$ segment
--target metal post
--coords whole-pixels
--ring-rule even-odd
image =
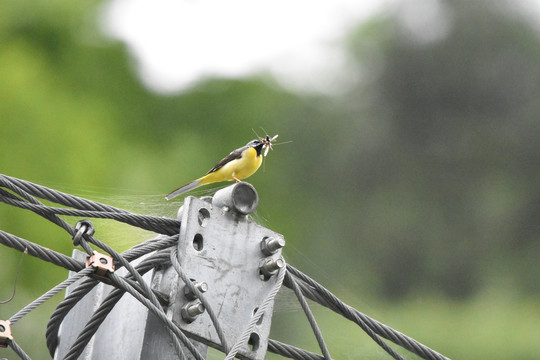
[[[254,188],[248,183],[240,182],[217,192],[211,202],[191,197],[186,198],[180,213],[181,219],[180,239],[178,249],[181,265],[187,276],[197,282],[205,282],[208,288],[204,295],[216,313],[229,346],[234,344],[245,329],[255,312],[274,286],[277,277],[273,276],[285,264],[281,254],[281,249],[285,244],[284,237],[249,220],[248,215],[256,209],[258,202],[258,196]],[[188,319],[178,316],[182,308],[190,302],[186,299],[172,305],[175,309],[173,319],[188,335],[212,347],[223,350],[214,326],[205,313]],[[251,359],[265,359],[267,343],[271,323],[272,307],[270,307],[259,321],[249,340],[240,350],[239,355]]]
[[[195,283],[216,315],[228,345],[234,344],[262,302],[276,283],[276,272],[285,265],[280,249],[285,245],[283,236],[252,222],[247,216],[257,208],[258,196],[254,188],[249,184],[241,182],[218,191],[213,198],[200,199],[193,197],[186,198],[179,212],[181,223],[178,250],[180,265],[184,274]],[[123,359],[177,359],[178,357],[169,334],[161,322],[141,304],[129,295],[124,295],[108,316],[79,359],[96,360],[104,358]],[[208,311],[182,281],[173,267],[169,266],[147,273],[144,277],[145,281],[151,282],[152,289],[168,302],[166,309],[167,316],[180,327],[205,357],[209,346],[224,351]],[[93,313],[112,289],[109,285],[100,284],[72,309],[62,324],[55,359],[63,359]],[[239,357],[256,360],[265,358],[272,315],[272,306],[263,315],[238,354]],[[77,251],[73,256],[85,261],[86,255]],[[190,352],[185,350],[186,359],[192,359]],[[79,284],[75,283],[68,289],[68,293]]]

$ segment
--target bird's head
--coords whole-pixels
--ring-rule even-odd
[[[260,139],[255,139],[251,141],[250,141],[246,146],[254,148],[257,152],[257,156],[259,156],[261,155],[264,144]]]
[[[262,149],[266,149],[263,155],[266,156],[268,152],[268,151],[272,149],[272,143],[276,138],[277,140],[278,135],[273,136],[275,137],[269,137],[271,136],[267,135],[263,138],[255,139],[251,141],[247,144],[247,146],[255,148],[257,151],[257,156],[261,155],[262,151]]]
[[[246,146],[257,148],[265,144],[259,139],[253,139],[255,140],[251,140]]]

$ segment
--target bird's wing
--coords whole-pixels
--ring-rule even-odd
[[[216,171],[228,163],[236,159],[238,159],[242,157],[242,153],[248,148],[248,146],[244,146],[244,147],[237,149],[233,151],[227,156],[220,161],[210,170],[206,173],[208,174]]]

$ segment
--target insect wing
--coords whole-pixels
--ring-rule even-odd
[[[276,135],[271,138],[269,137],[271,136],[267,135],[263,138],[260,138],[264,145],[263,146],[265,150],[263,155],[266,157],[270,149],[271,151],[272,147],[272,143],[279,135],[276,134]]]

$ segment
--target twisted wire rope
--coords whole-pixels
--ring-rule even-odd
[[[22,197],[22,199],[19,197],[3,189],[0,189],[0,201],[1,201],[10,205],[19,207],[17,204],[21,202],[30,204],[34,205],[38,207],[43,204],[24,190],[24,189],[18,187],[9,180],[8,180],[0,176],[0,184],[11,190],[16,194]],[[41,210],[37,207],[34,212],[62,228],[66,231],[72,236],[74,235],[74,229],[68,224],[60,218],[55,214],[45,210]]]
[[[47,326],[46,334],[47,346],[52,357],[54,356],[54,352],[58,344],[58,333],[61,323],[70,310],[90,291],[100,282],[94,279],[87,279],[73,290],[62,300],[53,313]],[[164,236],[162,235],[135,246],[121,254],[127,261],[132,261],[142,256],[154,251],[158,251],[172,246],[176,244],[178,240],[178,235],[172,236]]]
[[[325,288],[314,280],[291,265],[287,265],[287,268],[292,274],[306,283],[305,285],[300,284],[304,293],[307,297],[332,310],[357,324],[380,346],[388,352],[393,350],[389,347],[376,336],[379,335],[412,352],[425,359],[434,360],[448,360],[448,358],[413,339],[392,328],[377,321],[346,304]]]
[[[140,302],[144,305],[170,329],[171,329],[176,336],[181,340],[185,347],[189,350],[196,360],[205,360],[204,358],[193,344],[179,328],[166,315],[163,311],[133,289],[123,278],[118,276],[114,273],[111,273],[110,276],[113,280],[116,286],[128,292]]]
[[[41,204],[36,204],[21,200],[17,200],[7,196],[0,196],[0,201],[8,204],[14,206],[32,211],[41,215],[60,215],[95,218],[108,219],[114,220],[157,233],[168,235],[173,235],[177,233],[181,222],[176,220],[160,217],[145,215],[141,215],[125,212],[120,213],[116,212],[110,212],[91,210],[84,210],[64,208],[51,207]],[[58,225],[64,228],[73,236],[75,231],[68,225]],[[59,223],[65,223],[63,220]]]
[[[0,230],[0,243],[4,245],[22,252],[26,250],[28,254],[66,269],[77,272],[83,269],[84,267],[83,263],[68,256],[21,238],[9,233]]]
[[[300,288],[294,279],[288,271],[286,271],[285,279],[290,285],[298,300],[311,326],[324,358],[326,360],[332,359],[331,357],[320,330],[312,313],[304,297]]]
[[[58,337],[60,325],[69,312],[69,311],[73,309],[78,302],[99,283],[99,280],[89,278],[85,280],[69,293],[65,297],[56,308],[49,320],[46,330],[46,343],[51,357],[54,357],[55,352],[58,345]]]
[[[266,350],[284,357],[301,360],[325,360],[323,356],[319,355],[297,347],[272,339],[268,339],[268,348]]]
[[[92,337],[97,331],[102,323],[110,312],[126,292],[122,289],[118,288],[114,288],[107,296],[100,305],[94,312],[89,320],[72,345],[70,350],[69,357],[74,359],[78,358]],[[136,270],[142,275],[156,267],[164,265],[169,261],[169,250],[162,250],[145,259],[136,266]],[[178,355],[183,356],[183,351],[178,339],[170,329],[168,329],[171,336]],[[49,351],[53,350],[53,355],[55,347],[49,346]],[[127,280],[132,276],[129,274]]]
[[[49,352],[53,355],[58,343],[57,335],[60,324],[73,306],[101,281],[116,286],[85,327],[86,332],[80,334],[81,343],[68,354],[73,360],[82,346],[86,346],[88,334],[93,333],[122,295],[127,292],[148,308],[159,319],[164,323],[174,339],[178,354],[181,354],[180,340],[197,360],[203,360],[202,356],[179,328],[167,317],[153,292],[142,278],[140,272],[147,271],[148,262],[140,262],[146,267],[136,269],[128,262],[151,252],[173,246],[178,240],[180,221],[166,218],[134,214],[124,210],[68,194],[23,180],[0,174],[0,201],[14,206],[32,211],[64,229],[73,237],[76,230],[58,215],[110,219],[168,236],[161,236],[134,247],[123,254],[118,254],[110,247],[89,235],[84,235],[81,244],[88,253],[91,249],[87,241],[103,249],[112,255],[119,267],[126,267],[129,273],[124,279],[115,273],[108,274],[108,278],[97,279],[77,260],[0,230],[0,243],[78,273],[77,278],[87,275],[93,276],[83,281],[65,297],[52,315],[47,327],[46,335]],[[425,359],[436,360],[443,360],[447,358],[413,339],[371,318],[346,304],[321,285],[294,267],[289,265],[279,271],[278,282],[271,292],[274,296],[282,283],[294,291],[312,327],[322,352],[323,356],[318,355],[272,339],[268,340],[268,351],[290,358],[311,360],[330,359],[329,353],[304,296],[332,310],[357,324],[381,347],[397,360],[403,358],[378,337],[385,338]],[[225,360],[231,360],[237,355],[240,348],[246,344],[254,325],[263,312],[265,307],[273,297],[269,294],[240,337],[227,353],[227,343],[221,340],[227,355]],[[38,305],[30,304],[14,316],[15,322]],[[65,286],[64,281],[35,301],[39,302],[59,291],[58,287]],[[42,204],[35,197],[62,205],[70,208],[53,207]],[[20,347],[20,358],[29,358]],[[214,324],[219,335],[219,321]],[[10,346],[19,346],[12,340]],[[160,256],[172,256],[170,252]],[[195,287],[194,294],[200,295]]]
[[[149,299],[154,305],[159,306],[159,302],[157,298],[146,281],[142,277],[138,271],[122,256],[113,249],[107,245],[92,236],[86,234],[82,236],[95,245],[104,250],[127,270],[132,277],[138,282],[142,289],[142,294],[149,298]]]
[[[15,340],[9,340],[8,344],[11,349],[23,360],[31,360],[31,359],[17,343]]]
[[[38,298],[20,310],[15,314],[9,318],[10,324],[14,324],[22,318],[33,310],[58,293],[63,290],[68,286],[77,281],[83,277],[89,275],[95,270],[91,268],[86,268],[67,279],[62,282],[42,295]]]
[[[29,181],[20,179],[2,174],[0,174],[0,183],[8,182],[7,187],[11,189],[13,185],[23,190],[28,194],[53,202],[66,206],[72,207],[76,209],[110,212],[129,213],[126,211],[115,207],[79,197],[56,190],[45,187],[45,186],[36,184]]]

